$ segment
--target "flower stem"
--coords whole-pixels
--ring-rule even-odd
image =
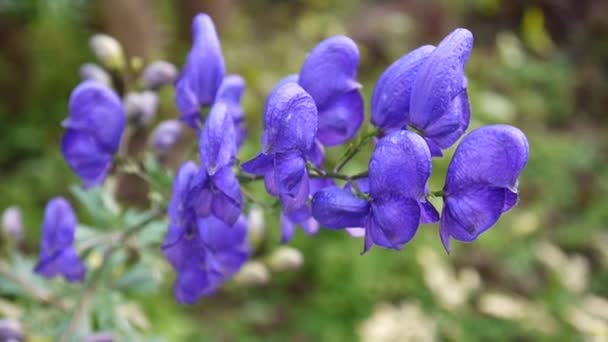
[[[339,161],[335,167],[333,171],[337,173],[341,171],[343,167],[347,165],[347,164],[372,138],[378,135],[379,131],[377,129],[373,129],[360,136],[354,144],[350,146],[342,157]]]
[[[131,226],[126,228],[120,236],[115,242],[108,246],[104,253],[101,265],[95,271],[89,279],[78,300],[73,310],[66,328],[61,336],[60,341],[69,341],[73,340],[75,332],[78,326],[79,321],[86,315],[94,298],[96,289],[103,275],[110,264],[110,260],[113,253],[121,247],[124,242],[147,226],[150,222],[163,217],[165,209],[159,208],[149,212],[141,221]]]
[[[5,278],[11,281],[15,284],[19,286],[19,288],[25,291],[33,297],[44,303],[52,305],[62,310],[67,310],[65,303],[61,301],[54,297],[52,293],[42,288],[36,287],[29,281],[23,278],[14,272],[8,264],[0,260],[0,275]]]
[[[311,178],[331,178],[349,181],[367,177],[369,172],[364,172],[353,175],[347,175],[337,172],[320,169],[309,163],[308,166],[309,174]]]

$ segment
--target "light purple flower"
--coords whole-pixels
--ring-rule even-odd
[[[61,197],[57,197],[48,202],[45,211],[44,220],[42,226],[42,233],[40,255],[39,260],[33,271],[49,279],[61,274],[68,282],[83,282],[86,271],[86,267],[79,258],[73,246],[77,220],[72,208],[68,201]]]
[[[166,156],[175,145],[178,141],[181,136],[182,132],[182,125],[180,121],[176,120],[166,120],[159,123],[150,136],[149,142],[150,146],[157,155],[161,156]]]
[[[202,127],[201,107],[212,105],[225,74],[225,68],[219,40],[212,20],[207,14],[198,14],[193,20],[192,28],[194,40],[192,48],[188,55],[186,63],[182,70],[176,83],[176,104],[182,115],[181,119],[197,131]]]
[[[156,93],[152,91],[144,91],[142,92],[130,92],[126,94],[123,100],[124,110],[129,121],[139,126],[147,126],[155,117],[159,104],[159,99]]]
[[[102,183],[111,165],[113,156],[118,150],[122,134],[125,127],[125,116],[121,101],[114,91],[98,82],[92,81],[85,81],[75,88],[70,98],[68,118],[62,122],[62,126],[66,128],[62,141],[62,150],[64,157],[71,168],[83,181],[85,187],[95,186]]]
[[[159,88],[165,85],[172,84],[176,80],[178,73],[177,67],[171,63],[163,60],[159,60],[151,63],[144,69],[142,77],[142,82],[145,88],[154,90]]]
[[[472,241],[495,224],[503,212],[510,210],[516,203],[518,198],[517,189],[519,175],[526,165],[529,153],[529,147],[526,137],[519,129],[505,125],[494,125],[480,128],[473,131],[466,136],[457,148],[448,168],[445,185],[443,191],[444,204],[440,226],[440,236],[446,251],[450,252],[450,237],[463,242],[468,242]]]

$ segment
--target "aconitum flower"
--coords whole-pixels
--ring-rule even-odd
[[[177,273],[174,292],[178,302],[191,304],[196,302],[200,297],[212,294],[218,287],[240,269],[247,259],[249,254],[249,247],[247,241],[246,220],[241,215],[234,226],[228,225],[214,216],[203,218],[197,217],[191,194],[195,186],[198,171],[195,164],[191,162],[187,162],[179,169],[173,185],[173,192],[168,211],[169,221],[169,229],[162,248],[167,259]]]
[[[111,77],[103,68],[98,65],[94,63],[86,63],[81,66],[79,70],[79,74],[81,81],[87,81],[87,80],[99,82],[109,87],[113,86],[112,85],[112,81]]]
[[[144,69],[142,76],[142,82],[145,88],[154,90],[159,88],[165,85],[172,84],[176,80],[178,73],[177,67],[171,63],[163,60],[159,60],[151,63]]]
[[[372,98],[372,123],[386,133],[396,129],[409,127],[418,132],[425,138],[433,156],[442,156],[441,150],[451,147],[467,129],[470,119],[470,109],[467,91],[467,82],[463,71],[473,46],[473,37],[470,31],[463,29],[457,29],[443,39],[437,47],[423,46],[402,57],[390,66],[381,76],[376,85]]]
[[[463,242],[468,242],[472,241],[495,224],[503,212],[510,210],[516,203],[518,199],[517,187],[519,175],[526,165],[529,153],[529,147],[526,137],[519,129],[505,125],[494,125],[480,128],[473,131],[464,138],[457,148],[448,168],[445,185],[443,191],[444,204],[440,226],[440,237],[446,251],[450,252],[450,237]]]
[[[245,139],[247,133],[243,111],[241,107],[241,101],[245,88],[245,81],[240,75],[230,75],[225,77],[216,95],[216,103],[222,103],[226,105],[228,112],[232,118],[235,127],[236,143],[237,147],[241,146]]]
[[[387,248],[399,250],[412,239],[420,223],[429,223],[438,221],[439,217],[432,205],[426,199],[427,191],[427,181],[431,173],[431,153],[422,137],[407,131],[398,131],[381,138],[376,146],[369,163],[369,199],[359,198],[350,190],[333,187],[321,190],[314,195],[312,203],[312,215],[324,228],[339,229],[351,227],[365,227],[365,237],[364,252],[374,244]]]
[[[182,125],[180,121],[176,120],[166,120],[161,122],[160,122],[150,135],[149,142],[150,146],[156,154],[162,157],[166,156],[178,141],[182,133]]]
[[[212,20],[207,14],[198,14],[193,20],[192,28],[194,41],[192,48],[188,55],[186,63],[182,70],[176,83],[176,104],[181,114],[181,119],[193,128],[199,130],[202,126],[202,121],[200,108],[204,106],[211,106],[215,101],[216,95],[224,77],[225,69],[223,57],[219,40]]]
[[[70,282],[80,282],[84,279],[86,268],[76,253],[73,245],[75,232],[77,224],[76,217],[71,206],[68,201],[58,196],[47,203],[42,228],[42,237],[39,261],[35,267],[34,271],[39,274],[45,277],[50,278],[61,275]]]
[[[300,70],[298,83],[314,99],[318,112],[318,127],[317,138],[323,145],[332,146],[342,144],[354,136],[364,120],[364,112],[363,99],[360,92],[361,85],[356,81],[357,71],[359,63],[359,52],[357,46],[350,38],[343,36],[334,36],[323,41],[316,46],[307,57]]]
[[[98,82],[92,81],[85,81],[75,88],[70,97],[68,118],[62,122],[62,126],[66,128],[62,141],[62,152],[69,166],[83,181],[85,187],[95,186],[102,183],[111,165],[113,156],[118,150],[122,134],[125,127],[125,115],[120,99],[114,91]]]
[[[156,114],[159,104],[159,99],[157,94],[152,91],[145,91],[141,92],[130,92],[125,95],[123,102],[125,113],[129,121],[139,126],[147,126],[153,119]]]
[[[5,209],[2,214],[1,223],[1,227],[3,235],[10,237],[15,243],[20,244],[22,243],[24,237],[23,224],[22,213],[20,208],[16,206],[12,206]]]
[[[265,176],[265,187],[270,195],[279,197],[284,207],[288,211],[299,209],[306,201],[309,194],[309,184],[306,163],[307,155],[313,146],[317,129],[317,110],[312,97],[297,84],[290,82],[285,82],[272,92],[267,102],[264,120],[264,132],[262,138],[263,150],[258,156],[242,165],[242,170],[248,173]]]
[[[238,181],[231,168],[236,159],[236,148],[234,126],[231,116],[228,112],[228,107],[222,103],[216,103],[211,110],[200,137],[199,148],[201,164],[201,168],[196,178],[195,192],[197,214],[202,217],[213,215],[229,225],[233,225],[241,214],[242,204],[242,197]]]

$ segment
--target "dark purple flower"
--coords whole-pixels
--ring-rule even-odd
[[[200,107],[213,105],[217,92],[225,75],[225,68],[220,43],[212,20],[207,14],[198,14],[193,20],[192,28],[194,41],[186,62],[176,82],[176,104],[182,115],[181,119],[197,131],[202,125],[202,121]]]
[[[445,185],[443,191],[444,204],[440,226],[440,236],[446,251],[450,252],[450,237],[463,242],[468,242],[472,241],[495,224],[503,212],[510,210],[516,203],[518,199],[517,187],[519,175],[527,163],[529,152],[529,147],[526,137],[519,129],[505,125],[494,125],[480,128],[473,131],[464,138],[457,148],[448,168]]]
[[[433,156],[442,156],[441,149],[446,149],[453,145],[467,129],[470,121],[470,109],[467,91],[467,81],[463,73],[464,67],[468,59],[473,46],[473,37],[471,32],[465,29],[457,29],[441,41],[418,70],[411,92],[408,125],[421,132],[428,144]]]
[[[47,203],[42,228],[42,235],[39,261],[35,267],[34,271],[39,274],[45,277],[50,278],[61,275],[70,282],[79,282],[83,281],[87,269],[76,253],[73,244],[77,221],[72,208],[68,201],[58,196]]]
[[[313,100],[310,95],[295,83],[286,82],[273,91],[268,100],[264,119],[265,129],[262,138],[263,150],[258,156],[242,165],[242,169],[246,172],[257,175],[264,175],[266,188],[269,194],[280,198],[287,211],[298,209],[305,203],[309,193],[309,185],[306,164],[307,155],[313,146],[317,128],[317,111]]]
[[[396,131],[379,140],[372,155],[369,165],[369,200],[355,196],[350,189],[327,188],[315,193],[312,204],[312,214],[323,226],[333,229],[339,229],[351,227],[365,227],[365,252],[374,244],[387,248],[399,250],[412,239],[420,223],[436,222],[439,218],[437,213],[431,204],[426,201],[428,179],[432,169],[430,152],[422,137],[407,131]]]
[[[357,70],[359,63],[359,52],[357,46],[350,38],[343,36],[334,36],[323,41],[316,46],[307,57],[300,71],[298,81],[301,87],[313,97],[318,110],[318,128],[317,137],[322,144],[330,146],[341,144],[353,137],[363,122],[364,116],[363,99],[359,90],[361,86],[356,80]]]
[[[396,61],[384,71],[376,83],[371,100],[371,123],[386,133],[404,127],[409,123],[410,103],[412,90],[418,71],[434,49],[433,46],[427,45],[419,48],[405,55]]]
[[[225,77],[217,93],[216,99],[216,103],[222,103],[226,105],[228,111],[231,116],[234,123],[236,136],[236,143],[237,147],[241,146],[245,139],[247,132],[244,119],[244,113],[241,107],[241,101],[245,88],[245,81],[240,75],[230,75]]]
[[[249,247],[247,241],[247,231],[245,218],[240,216],[233,227],[213,216],[203,218],[197,217],[191,195],[198,172],[194,163],[188,162],[181,167],[174,182],[173,193],[168,212],[170,223],[168,232],[162,247],[165,256],[177,274],[174,292],[178,302],[191,304],[196,302],[200,297],[210,295],[224,282],[240,269],[249,256]]]
[[[119,148],[121,137],[125,127],[125,116],[121,101],[114,91],[98,82],[92,81],[85,81],[75,88],[70,98],[68,118],[62,122],[62,126],[66,128],[62,141],[62,150],[64,157],[71,168],[83,181],[85,187],[95,186],[102,183],[111,165],[113,156]]]

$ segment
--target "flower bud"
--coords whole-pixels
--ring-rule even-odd
[[[115,341],[111,333],[107,332],[100,332],[88,336],[83,339],[84,342],[113,342]]]
[[[304,263],[304,258],[302,254],[298,249],[288,246],[281,246],[274,251],[271,255],[268,262],[270,269],[276,272],[293,271],[301,268]]]
[[[178,141],[181,135],[182,130],[181,123],[176,120],[165,120],[158,124],[158,125],[151,134],[149,144],[153,151],[158,155],[162,157],[166,155]]]
[[[6,209],[5,210],[2,215],[2,233],[10,238],[19,245],[23,240],[23,230],[22,215],[21,210],[17,207],[13,206]]]
[[[129,121],[139,126],[147,126],[152,120],[157,112],[159,101],[158,96],[153,91],[145,91],[140,93],[130,92],[124,97],[123,102],[125,113]]]
[[[125,62],[123,50],[119,42],[114,38],[105,34],[95,34],[89,41],[89,45],[92,51],[100,63],[106,67],[113,70],[121,70],[124,66]]]
[[[93,63],[86,63],[80,66],[79,73],[80,77],[82,81],[90,80],[99,82],[109,87],[113,86],[112,85],[112,80],[109,74],[102,68],[98,65]]]
[[[176,66],[166,61],[159,60],[151,63],[146,67],[143,73],[142,79],[144,87],[150,89],[156,89],[161,87],[165,85],[172,84],[176,79],[178,74],[178,70]]]
[[[19,342],[24,341],[24,334],[23,329],[21,325],[18,321],[11,319],[2,319],[0,322],[0,341],[13,342]]]
[[[270,280],[270,273],[268,269],[262,262],[258,261],[251,261],[246,263],[236,275],[235,274],[234,281],[238,284],[244,286],[260,286],[268,284]]]
[[[250,209],[247,219],[248,223],[248,236],[250,245],[254,248],[260,245],[264,238],[265,232],[264,212],[262,208],[254,204]]]

